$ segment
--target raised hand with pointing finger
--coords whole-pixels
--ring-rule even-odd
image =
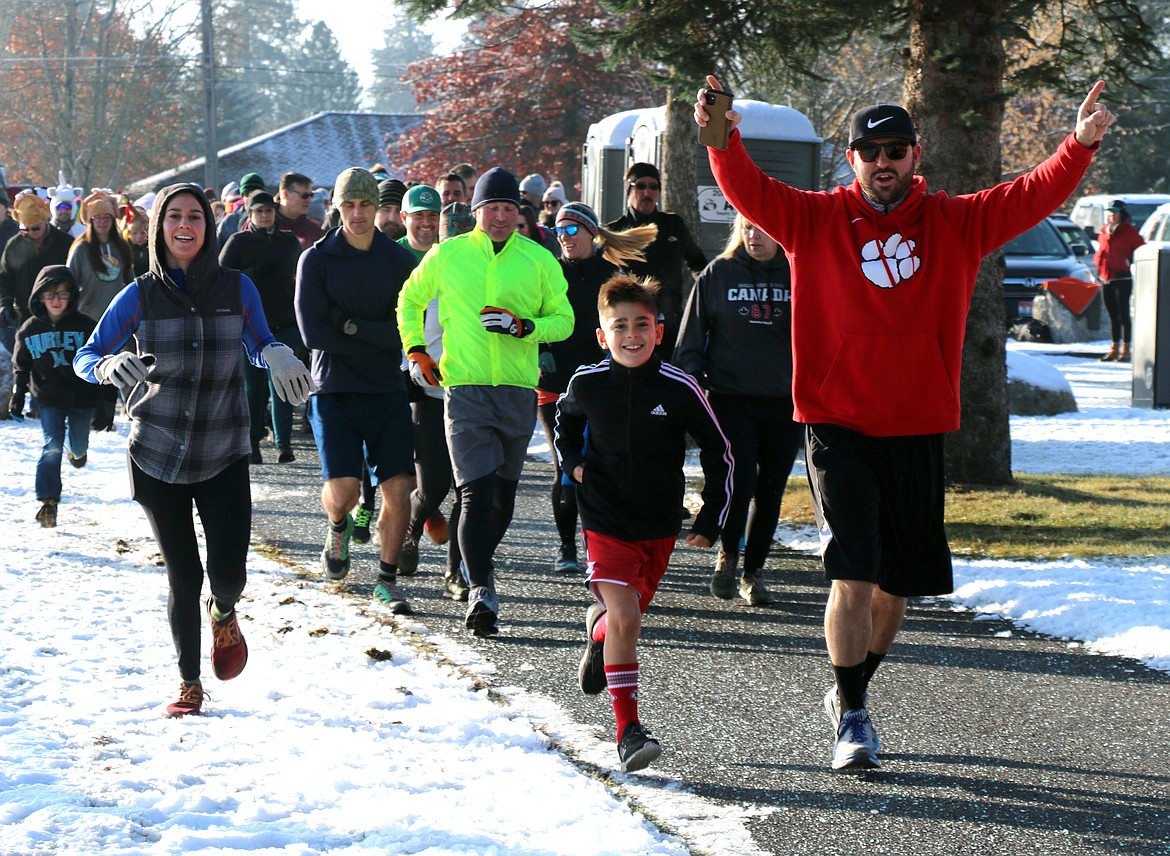
[[[1099,144],[1109,127],[1113,125],[1117,117],[1103,104],[1097,100],[1105,86],[1105,80],[1098,80],[1078,109],[1076,126],[1074,134],[1078,142],[1087,148],[1091,148]]]

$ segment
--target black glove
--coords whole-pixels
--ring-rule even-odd
[[[522,338],[534,332],[534,322],[528,319],[521,319],[509,310],[492,306],[488,306],[480,311],[481,325],[489,332]]]
[[[10,417],[18,421],[22,421],[22,415],[25,404],[25,393],[14,393],[11,397],[9,404],[9,411]]]
[[[0,306],[0,327],[12,327],[16,326],[16,316],[14,308],[11,303],[6,303]]]

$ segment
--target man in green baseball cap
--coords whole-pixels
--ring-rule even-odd
[[[440,195],[436,189],[428,185],[416,185],[409,188],[405,197],[402,212],[406,228],[406,235],[398,239],[398,243],[410,250],[420,260],[438,239],[439,216],[442,208]]]

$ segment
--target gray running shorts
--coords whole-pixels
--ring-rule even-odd
[[[516,481],[520,478],[525,458],[536,424],[536,395],[533,389],[511,386],[469,386],[448,387],[445,391],[445,428],[456,484],[460,486],[494,472],[505,480]]]

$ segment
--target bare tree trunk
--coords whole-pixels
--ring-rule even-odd
[[[662,190],[661,209],[679,214],[684,220],[690,233],[696,236],[700,234],[699,227],[695,165],[697,139],[693,117],[694,92],[685,92],[685,86],[673,81],[667,92],[666,117],[666,132],[664,138],[662,164]]]
[[[917,123],[924,151],[921,169],[933,189],[955,194],[977,191],[1000,182],[1000,137],[1004,106],[1003,81],[1005,67],[1002,28],[1005,0],[911,0],[910,64],[905,85],[906,105]],[[1011,484],[1011,449],[1006,385],[1005,324],[1002,296],[1002,253],[988,257],[980,271],[967,321],[961,380],[962,422],[960,430],[946,439],[946,475],[951,483]]]

